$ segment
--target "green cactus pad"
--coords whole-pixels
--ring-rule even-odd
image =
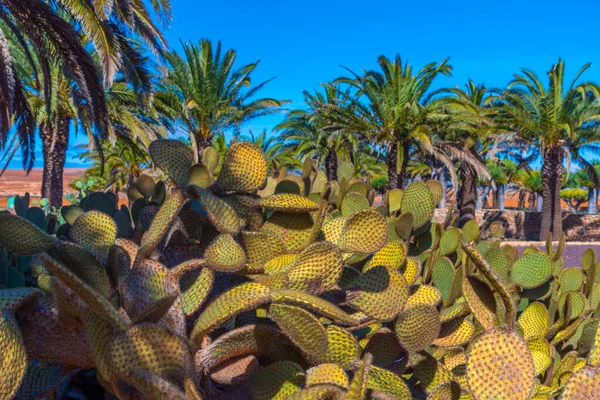
[[[455,275],[455,271],[453,265],[449,259],[444,257],[440,257],[435,260],[432,265],[432,281],[435,286],[441,291],[444,301],[448,301],[450,297],[453,283]]]
[[[208,188],[213,183],[213,179],[211,174],[206,166],[202,164],[196,164],[191,167],[189,174],[189,180],[188,184],[197,186],[204,189]]]
[[[409,212],[414,216],[413,229],[418,229],[430,222],[433,214],[434,206],[433,197],[429,188],[425,183],[418,181],[410,184],[403,193],[401,201],[401,210],[404,212]]]
[[[180,288],[182,295],[182,307],[185,315],[192,315],[197,312],[206,300],[213,286],[215,275],[214,271],[209,268],[203,268],[187,272],[180,278]]]
[[[179,212],[186,202],[186,198],[181,190],[175,190],[161,207],[153,219],[149,228],[145,233],[143,237],[138,255],[141,258],[147,256],[160,242],[172,226]]]
[[[539,253],[524,255],[515,262],[512,268],[511,277],[512,282],[526,289],[538,287],[547,281],[552,276],[553,265],[551,259],[546,254]]]
[[[445,231],[441,237],[439,246],[440,250],[440,255],[445,256],[455,252],[459,247],[462,240],[462,233],[459,229],[451,227]]]
[[[57,242],[57,239],[45,233],[36,226],[27,220],[9,213],[0,213],[0,225],[3,229],[0,229],[0,246],[8,249],[17,254],[27,256],[47,250]]]
[[[272,303],[277,303],[300,306],[311,311],[322,315],[341,325],[354,325],[357,323],[356,319],[332,303],[324,299],[300,290],[290,289],[282,289],[271,292]]]
[[[367,198],[362,194],[355,192],[350,192],[344,196],[341,205],[341,211],[343,216],[350,216],[361,210],[366,210],[372,208]]]
[[[247,263],[251,265],[263,266],[271,259],[284,254],[287,252],[286,246],[280,238],[273,234],[265,232],[260,232],[242,231],[242,238],[243,243],[247,256]]]
[[[69,235],[71,240],[97,256],[103,264],[106,262],[110,248],[115,242],[117,237],[117,226],[113,219],[108,215],[98,211],[89,211],[79,216],[71,228]]]
[[[192,186],[188,187],[197,197],[201,204],[204,211],[216,229],[223,233],[237,234],[241,229],[241,221],[234,209],[227,203],[218,197],[214,195],[211,191]]]
[[[0,366],[2,373],[0,376],[0,398],[5,399],[11,399],[16,393],[26,373],[27,367],[27,359],[26,352],[21,334],[16,320],[14,316],[4,314],[0,316],[0,353],[2,356],[0,359]]]

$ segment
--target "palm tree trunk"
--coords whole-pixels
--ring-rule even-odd
[[[478,195],[476,205],[476,210],[482,210],[486,199],[488,196],[491,189],[490,185],[483,188],[482,192]]]
[[[388,189],[394,189],[398,188],[397,158],[397,153],[398,149],[397,146],[397,142],[393,141],[395,142],[390,143],[387,150],[386,155],[386,161],[388,168]]]
[[[505,184],[498,184],[497,187],[496,196],[497,200],[497,204],[499,211],[504,211],[505,207]]]
[[[203,153],[206,148],[211,146],[211,140],[203,135],[191,135],[192,149],[194,153],[195,162],[198,163],[202,161]]]
[[[459,168],[459,174],[462,180],[462,183],[459,187],[457,195],[457,200],[459,211],[459,217],[458,224],[461,228],[467,221],[476,219],[475,218],[476,188],[475,179],[475,174],[472,168],[467,164],[463,162]]]
[[[446,168],[442,167],[440,168],[439,169],[439,180],[441,184],[442,188],[442,197],[438,205],[438,208],[442,209],[446,209],[447,199],[447,173]]]
[[[408,141],[404,141],[402,148],[403,153],[402,162],[400,170],[400,172],[398,175],[398,183],[397,187],[400,188],[404,188],[407,172],[408,163],[409,159],[409,155],[410,145]]]
[[[563,157],[563,150],[561,146],[554,146],[543,149],[542,173],[542,197],[543,198],[541,223],[540,230],[540,240],[544,240],[551,231],[553,240],[559,240],[562,230],[561,198],[560,193],[562,184],[563,172],[563,167],[562,163]]]
[[[337,181],[338,177],[337,171],[338,165],[337,154],[334,148],[329,148],[325,160],[325,165],[327,180],[330,181]]]
[[[536,207],[536,211],[538,212],[542,212],[543,198],[541,193],[537,193]]]
[[[590,214],[596,214],[597,212],[597,189],[595,188],[589,188],[588,191],[588,204],[587,213]]]
[[[59,118],[56,124],[42,124],[40,128],[40,134],[42,142],[43,162],[42,193],[42,197],[48,199],[51,206],[58,207],[62,206],[63,194],[63,175],[66,158],[66,152],[68,147],[70,118]]]

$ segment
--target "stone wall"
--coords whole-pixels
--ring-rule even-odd
[[[483,231],[487,230],[492,222],[501,221],[506,233],[505,237],[520,240],[539,240],[539,232],[541,213],[537,212],[528,212],[513,210],[506,210],[502,212],[497,210],[482,210],[476,212],[476,219]],[[563,213],[563,227],[568,241],[600,241],[600,215],[589,215],[581,214]],[[442,222],[446,219],[447,210],[435,209],[435,217],[438,222]]]

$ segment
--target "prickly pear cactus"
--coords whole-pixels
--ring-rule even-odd
[[[555,250],[550,242],[545,252],[533,247],[519,257],[515,249],[501,243],[496,227],[490,239],[482,242],[478,225],[471,221],[462,229],[433,221],[433,209],[440,196],[438,183],[413,183],[403,190],[396,189],[377,202],[370,184],[343,172],[339,182],[329,182],[309,159],[300,174],[267,174],[267,162],[258,147],[247,143],[233,143],[221,166],[212,150],[205,151],[201,164],[194,164],[190,149],[178,142],[160,139],[150,147],[154,163],[170,177],[165,183],[143,176],[128,191],[133,207],[118,209],[110,197],[92,195],[82,206],[62,210],[66,228],[48,232],[22,216],[0,213],[0,247],[16,257],[31,257],[35,287],[0,290],[0,398],[83,398],[102,389],[108,398],[133,399],[506,399],[600,399],[600,340],[598,307],[600,303],[600,266],[593,251],[584,253],[581,268],[562,269],[563,240]]]

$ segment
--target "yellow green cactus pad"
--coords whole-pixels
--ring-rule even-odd
[[[482,334],[473,341],[467,353],[467,382],[472,393],[476,399],[521,399],[525,400],[530,398],[535,387],[535,366],[527,343],[515,332],[504,328],[496,328]]]
[[[252,192],[258,190],[265,185],[267,174],[267,162],[265,157],[261,150],[254,144],[246,142],[238,142],[232,144],[228,150],[219,176],[215,184],[220,191],[243,192]]]

